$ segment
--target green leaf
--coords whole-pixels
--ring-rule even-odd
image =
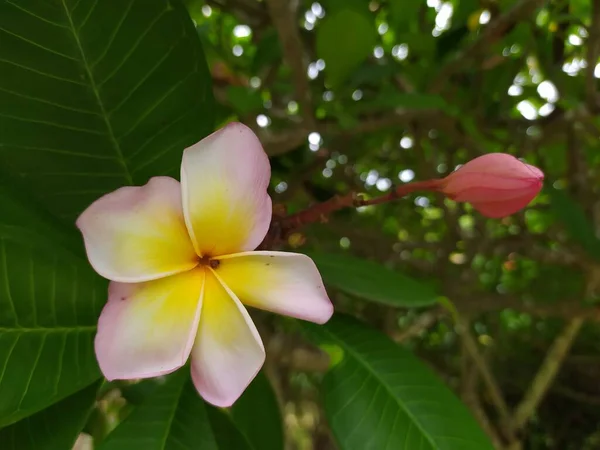
[[[281,414],[275,393],[267,377],[261,371],[231,409],[233,421],[257,450],[283,450],[284,446],[283,427]]]
[[[0,440],[3,450],[60,450],[71,449],[84,426],[95,403],[99,383],[95,383],[90,386],[70,396],[47,409],[0,430]]]
[[[547,182],[543,191],[549,195],[552,209],[557,219],[562,223],[572,239],[580,244],[584,250],[593,258],[600,261],[600,241],[596,236],[592,222],[587,218],[585,213],[581,206],[562,189],[557,189],[552,186],[550,182]]]
[[[26,0],[17,2],[0,1],[0,165],[21,176],[32,193],[52,212],[61,218],[71,221],[96,198],[125,184],[144,184],[151,175],[177,175],[182,150],[213,130],[213,114],[210,78],[196,31],[184,8],[175,0],[58,0],[50,2]]]
[[[238,113],[243,116],[262,109],[263,107],[263,101],[260,92],[243,86],[228,86],[226,92],[228,101],[235,110]]]
[[[349,294],[355,295],[366,300],[393,306],[404,307],[418,307],[434,304],[437,300],[437,296],[433,287],[415,280],[377,263],[347,255],[339,255],[309,252],[308,254],[317,265],[325,283]]]
[[[420,8],[426,6],[421,2],[417,1],[395,0],[390,0],[391,25],[396,33],[401,33],[414,32],[418,31],[418,27],[419,19],[418,15]]]
[[[154,391],[147,401],[136,408],[106,439],[97,450],[131,450],[133,441],[140,448],[147,450],[179,450],[183,449],[206,450],[252,450],[246,439],[234,425],[229,417],[221,411],[207,404],[200,398],[189,377],[189,368],[184,368],[166,378],[165,383]]]
[[[319,343],[339,346],[344,355],[343,360],[328,371],[322,385],[325,411],[335,437],[341,450],[387,449],[404,450],[494,450],[491,444],[467,409],[449,389],[424,365],[408,351],[396,345],[382,334],[349,317],[335,317],[325,326],[302,323],[310,337]]]
[[[273,28],[269,28],[262,36],[256,47],[256,51],[251,66],[252,72],[259,72],[263,67],[271,65],[282,61],[282,52],[281,45],[277,31]]]
[[[106,281],[97,276],[86,261],[59,247],[50,235],[40,235],[23,227],[4,224],[0,218],[0,426],[9,424],[29,415],[87,386],[100,376],[94,353],[93,342],[98,314],[106,296]],[[0,202],[0,210],[9,217],[11,212]]]
[[[367,10],[352,8],[341,8],[328,13],[316,31],[316,46],[317,56],[326,62],[325,72],[327,82],[334,88],[340,86],[347,78],[371,53],[376,43],[377,37],[373,19]]]

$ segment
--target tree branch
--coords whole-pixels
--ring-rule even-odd
[[[600,108],[600,96],[596,88],[597,80],[594,76],[595,68],[598,62],[600,55],[600,0],[592,0],[591,26],[588,28],[589,34],[587,45],[587,52],[586,59],[588,64],[585,71],[586,79],[586,95],[589,109],[592,113],[596,113]]]
[[[458,325],[459,329],[459,333],[463,343],[465,351],[469,354],[474,363],[476,368],[481,376],[499,416],[502,430],[505,436],[511,441],[515,438],[512,432],[509,409],[503,397],[502,393],[496,380],[483,358],[479,352],[477,344],[472,336],[467,322],[461,320]]]
[[[495,428],[489,418],[481,403],[478,388],[480,376],[478,370],[472,370],[472,366],[470,363],[471,357],[463,340],[461,348],[461,396],[464,402],[469,408],[482,428],[490,438],[493,444],[495,449],[503,449],[502,441]]]
[[[534,413],[550,387],[581,328],[584,322],[583,318],[580,317],[571,319],[560,334],[555,340],[547,353],[545,358],[542,364],[524,397],[515,410],[513,417],[512,423],[515,429],[519,429],[523,427]]]
[[[298,30],[299,29],[296,14],[296,8],[297,2],[292,2],[288,0],[266,0],[270,15],[277,31],[283,48],[284,57],[292,72],[292,78],[296,95],[306,127],[314,128],[314,110],[312,102],[305,61],[305,54]]]
[[[256,128],[255,124],[247,124],[256,131],[268,155],[272,157],[290,152],[306,142],[309,132],[316,131],[325,136],[339,136],[350,137],[404,125],[413,120],[424,119],[431,121],[432,118],[441,117],[441,111],[434,109],[422,109],[420,110],[406,110],[388,114],[384,116],[372,116],[358,117],[359,124],[351,128],[343,128],[335,121],[322,121],[315,123],[312,128],[304,124],[294,124],[292,129],[278,132]]]
[[[435,93],[439,93],[443,88],[450,76],[464,67],[467,61],[481,53],[503,36],[511,26],[521,21],[531,15],[536,8],[544,4],[547,0],[520,0],[515,6],[489,23],[480,34],[477,39],[460,52],[441,69],[431,85],[430,92]]]

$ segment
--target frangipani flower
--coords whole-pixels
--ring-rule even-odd
[[[83,235],[89,261],[99,274],[110,280],[108,301],[100,315],[95,343],[96,356],[103,373],[108,380],[153,377],[169,373],[183,366],[191,355],[192,380],[201,396],[214,405],[224,407],[234,403],[264,364],[265,352],[261,339],[244,305],[258,308],[318,323],[325,323],[333,314],[333,307],[324,289],[321,277],[311,259],[301,254],[254,250],[265,237],[271,221],[272,205],[266,190],[270,179],[270,165],[258,139],[248,127],[238,123],[229,125],[184,151],[181,169],[181,183],[169,177],[155,177],[142,187],[123,187],[98,199],[81,214],[76,223]]]
[[[543,172],[536,167],[522,162],[513,156],[501,153],[490,153],[471,160],[457,170],[441,180],[437,180],[435,184],[437,189],[453,200],[460,202],[470,202],[474,208],[486,217],[499,218],[510,215],[526,207],[536,196],[542,188],[544,177]]]

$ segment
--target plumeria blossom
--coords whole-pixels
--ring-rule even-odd
[[[169,177],[155,177],[142,187],[123,187],[98,199],[81,214],[76,223],[83,235],[89,261],[99,274],[110,280],[108,299],[99,319],[95,348],[100,367],[107,380],[155,377],[175,371],[191,359],[192,379],[199,393],[207,401],[219,407],[229,406],[240,396],[264,363],[265,351],[260,337],[245,307],[250,306],[322,324],[331,318],[333,307],[324,288],[320,274],[311,259],[302,254],[268,251],[253,251],[265,237],[271,221],[272,205],[267,189],[270,177],[269,161],[258,139],[250,129],[235,122],[216,132],[184,151],[181,168],[181,183]]]
[[[490,153],[471,160],[457,170],[441,180],[436,180],[435,188],[457,202],[470,202],[475,209],[485,216],[492,218],[501,218],[512,214],[526,207],[536,196],[542,188],[544,177],[543,172],[536,167],[525,163],[508,154],[498,153]]]

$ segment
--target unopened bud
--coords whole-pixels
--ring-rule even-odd
[[[469,162],[439,182],[437,189],[451,199],[458,202],[470,202],[476,210],[485,216],[492,218],[501,218],[512,214],[526,207],[540,191],[543,183],[544,175],[540,169],[522,162],[511,155],[500,153],[490,153],[477,158]]]

